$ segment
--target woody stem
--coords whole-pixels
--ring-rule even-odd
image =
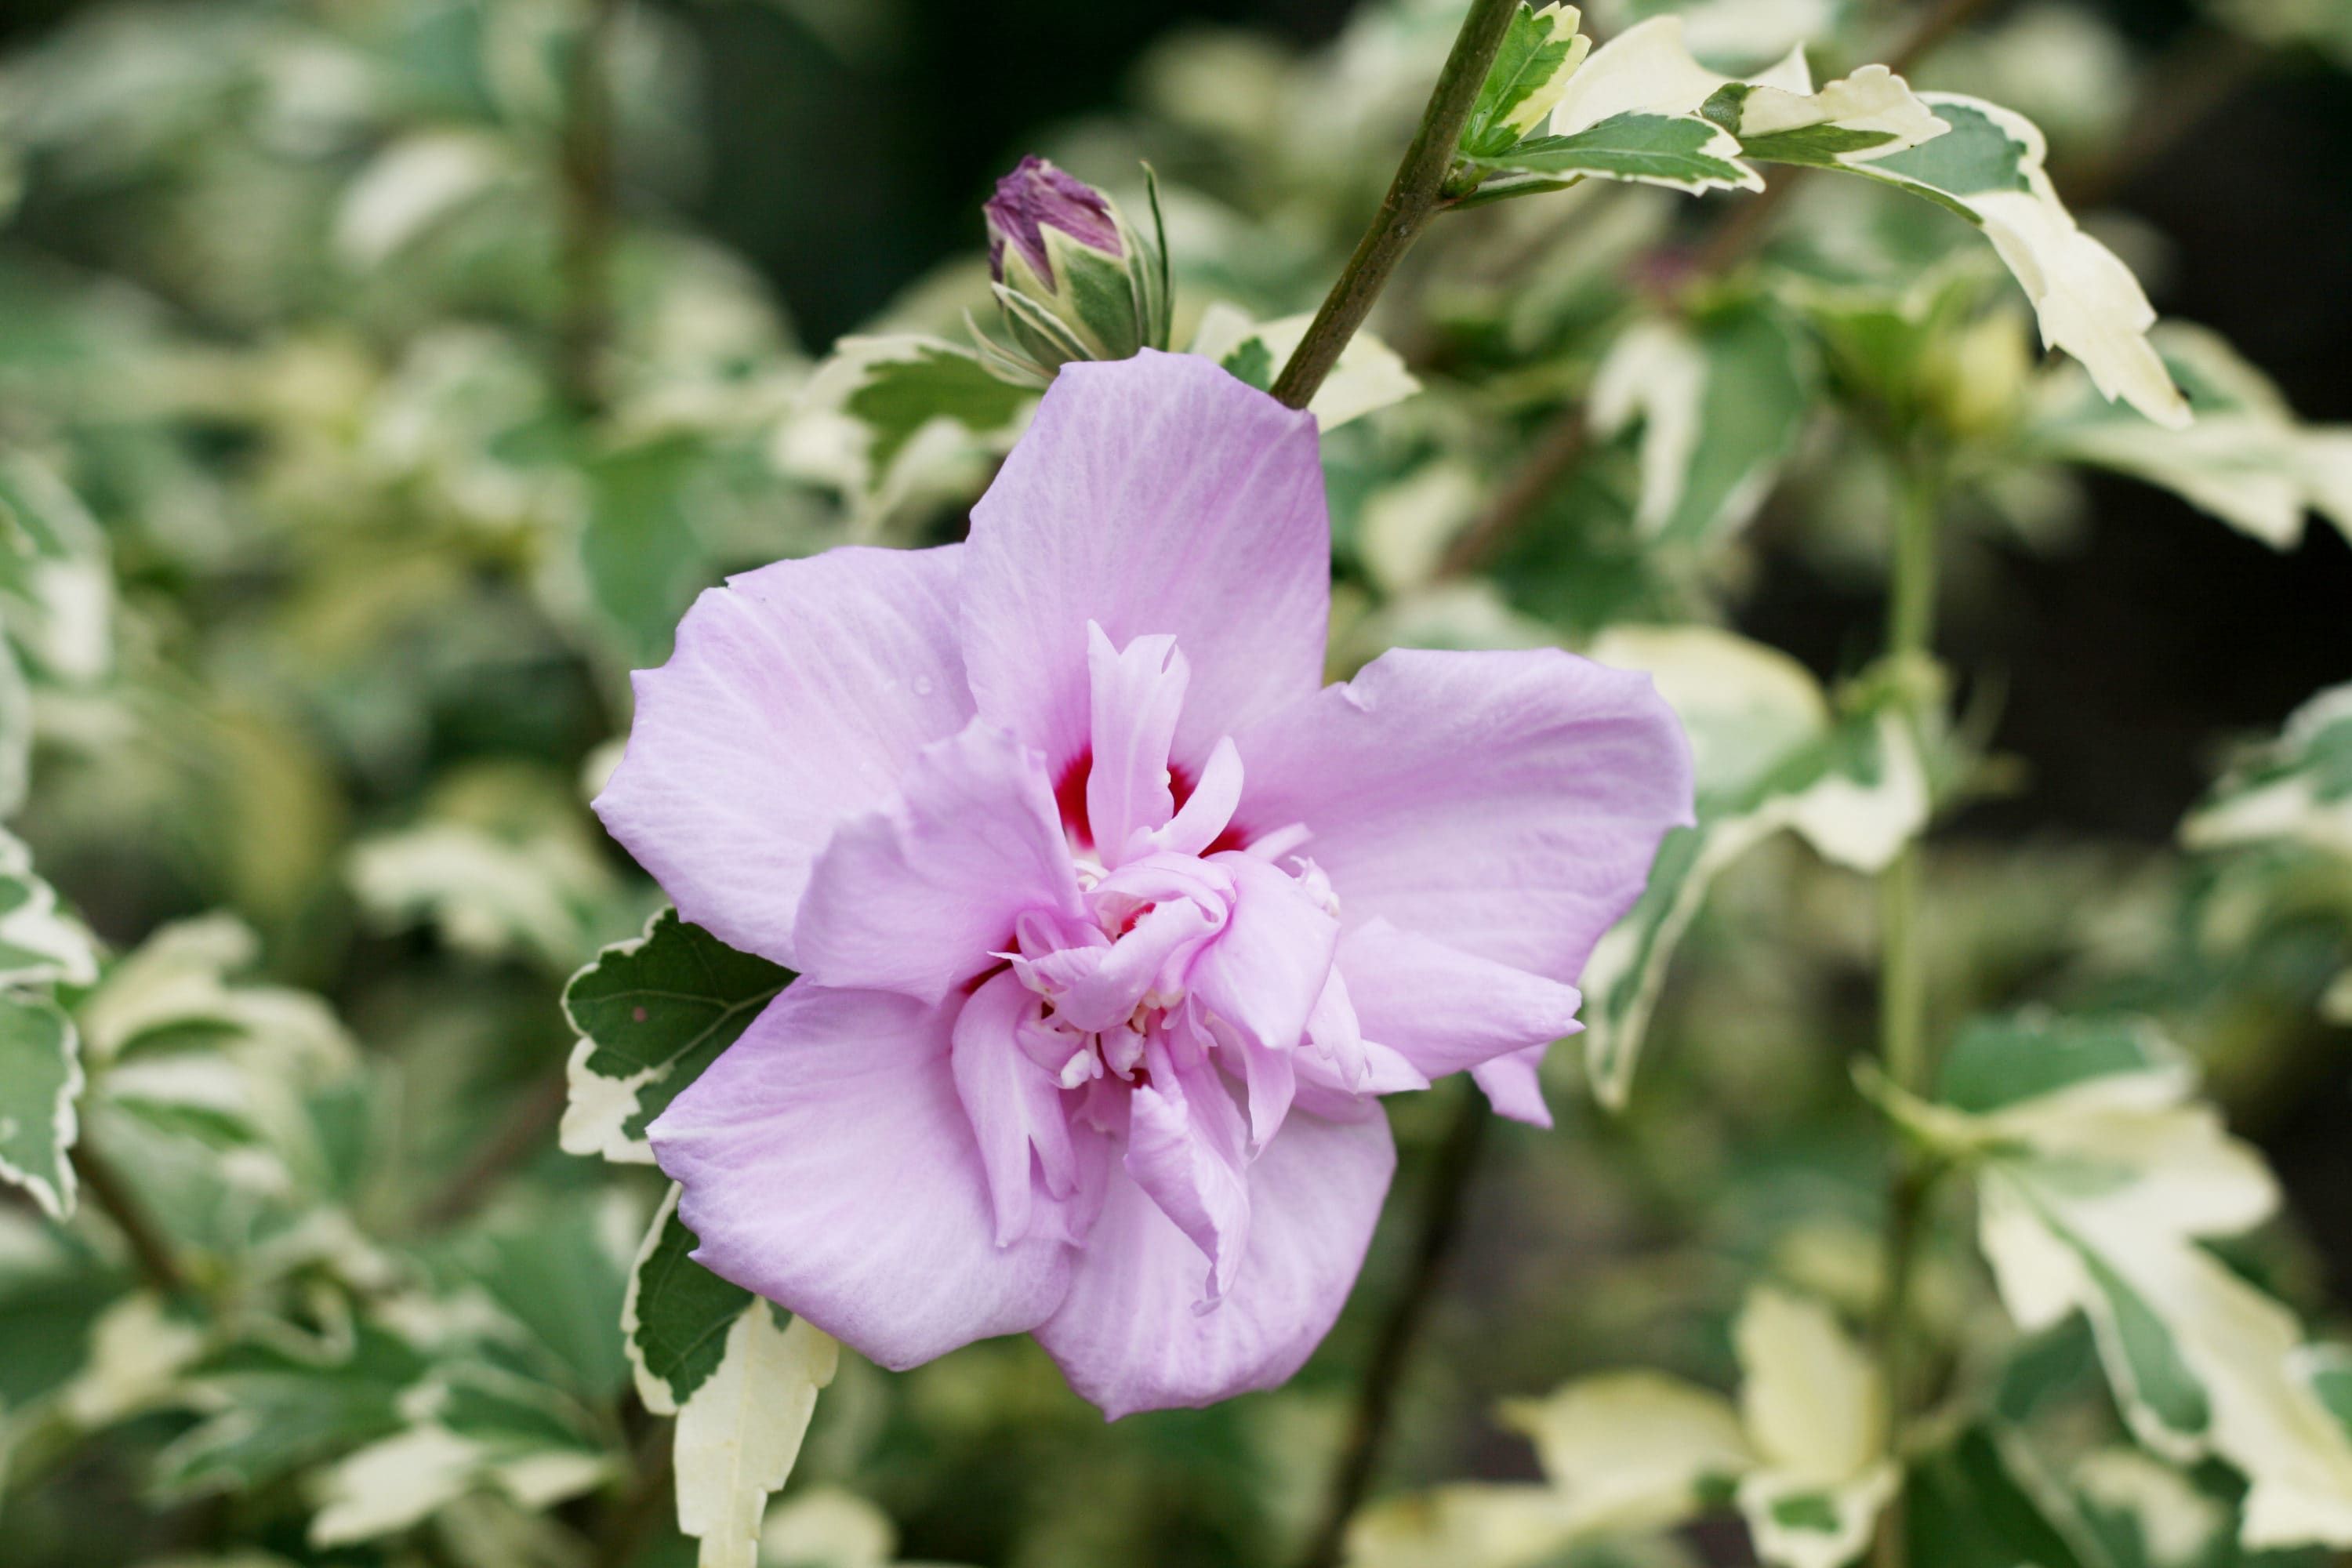
[[[1273,386],[1273,396],[1292,408],[1304,408],[1332,370],[1344,348],[1365,320],[1390,275],[1434,214],[1464,128],[1521,0],[1474,0],[1434,86],[1414,137],[1376,215]]]

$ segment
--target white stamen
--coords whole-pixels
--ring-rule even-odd
[[[1100,1037],[1104,1061],[1112,1072],[1122,1078],[1129,1078],[1145,1055],[1145,1044],[1142,1035],[1131,1027],[1122,1027],[1106,1032]]]

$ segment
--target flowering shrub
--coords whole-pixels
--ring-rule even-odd
[[[677,12],[608,0],[217,0],[88,7],[24,46],[0,86],[0,1555],[15,1563],[637,1568],[969,1563],[1777,1564],[1790,1568],[2299,1568],[2352,1542],[2352,1409],[2324,1187],[2284,1194],[2262,1146],[2281,1103],[2341,1096],[2352,993],[2352,710],[2338,645],[2306,696],[2210,755],[2209,788],[2162,847],[1947,829],[2033,779],[1991,742],[1992,681],[1948,664],[1943,617],[2000,601],[1985,553],[2063,552],[2087,474],[2153,487],[2318,573],[2352,536],[2352,433],[2309,422],[2216,331],[2156,314],[2147,237],[2095,211],[2137,160],[2164,165],[2235,73],[2345,63],[2334,7],[2236,3],[2155,63],[2074,10],[1367,0],[1323,47],[1192,32],[1146,54],[1118,116],[1051,127],[965,216],[968,250],[850,336],[803,343],[747,263],[688,226],[695,42]],[[1775,571],[1858,582],[1885,615],[1834,654],[1755,638]],[[842,7],[790,3],[824,48],[880,47]]]

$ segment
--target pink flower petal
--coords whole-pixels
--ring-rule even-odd
[[[1491,1058],[1470,1068],[1472,1078],[1498,1115],[1549,1130],[1553,1126],[1553,1119],[1541,1091],[1540,1068],[1549,1043]]]
[[[1567,984],[1574,982],[1596,940],[1640,894],[1659,840],[1669,828],[1693,820],[1689,752],[1677,720],[1644,675],[1617,671],[1554,649],[1505,652],[1390,651],[1356,677],[1235,736],[1250,778],[1236,821],[1247,837],[1303,822],[1312,833],[1309,850],[1338,892],[1342,921],[1351,928],[1383,916],[1397,927]]]
[[[1074,1268],[1067,1297],[1035,1334],[1077,1391],[1114,1419],[1139,1410],[1205,1405],[1244,1392],[1276,1387],[1294,1373],[1333,1324],[1360,1268],[1395,1162],[1385,1117],[1376,1109],[1353,1123],[1295,1114],[1246,1173],[1251,1217],[1248,1247],[1223,1298],[1210,1310],[1197,1310],[1210,1280],[1208,1258],[1139,1187],[1114,1173],[1103,1209]]]
[[[1034,964],[1036,973],[1051,985],[1064,987],[1055,999],[1062,1017],[1076,1028],[1092,1031],[1112,1028],[1127,1019],[1155,988],[1179,986],[1197,950],[1226,926],[1233,879],[1214,868],[1183,858],[1150,856],[1126,863],[1091,891],[1089,902],[1108,925],[1128,927],[1108,951],[1087,948],[1054,955]]]
[[[1244,853],[1228,851],[1209,861],[1233,877],[1237,893],[1228,928],[1194,962],[1188,983],[1195,1003],[1231,1027],[1243,1049],[1249,1088],[1254,1144],[1263,1145],[1279,1125],[1291,1100],[1294,1071],[1287,1058],[1300,1043],[1329,975],[1339,933],[1339,921],[1314,902],[1295,879],[1274,865]]]
[[[1172,634],[1191,665],[1191,684],[1173,751],[1177,765],[1195,775],[1217,738],[1312,692],[1321,677],[1328,607],[1328,531],[1314,423],[1200,358],[1147,351],[1131,360],[1064,366],[992,486],[973,510],[961,627],[965,661],[981,711],[1045,753],[1055,782],[1087,752],[1090,714],[1087,623],[1093,619],[1119,648],[1143,635]]]
[[[1339,963],[1363,1037],[1389,1046],[1432,1079],[1531,1047],[1540,1047],[1581,1028],[1574,1016],[1580,998],[1574,988],[1483,957],[1464,953],[1426,937],[1399,931],[1382,917],[1349,930],[1339,944]]]
[[[1125,1173],[1212,1264],[1202,1301],[1213,1301],[1225,1294],[1244,1255],[1252,1214],[1245,1179],[1244,1130],[1227,1090],[1198,1046],[1185,1041],[1183,1064],[1179,1066],[1165,1037],[1151,1041],[1146,1056],[1150,1082],[1132,1092]]]
[[[978,1339],[1027,1330],[1040,1323],[1064,1297],[1070,1249],[1045,1237],[997,1247],[986,1173],[950,1068],[951,1009],[880,992],[829,990],[803,981],[789,989],[654,1122],[649,1133],[660,1168],[685,1186],[679,1214],[702,1243],[693,1257],[714,1272],[784,1306],[884,1365],[903,1370]]]
[[[1327,983],[1340,933],[1339,922],[1316,903],[1292,877],[1272,864],[1244,853],[1228,851],[1213,857],[1208,863],[1231,876],[1236,892],[1228,926],[1194,963],[1188,984],[1192,993],[1208,1009],[1261,1044],[1286,1051],[1298,1043]]]
[[[1091,716],[1090,762],[1086,791],[1088,825],[1098,858],[1108,868],[1124,861],[1130,835],[1148,834],[1167,825],[1174,812],[1168,760],[1190,676],[1187,662],[1171,637],[1140,637],[1117,650],[1097,623],[1087,622]]]
[[[843,818],[887,800],[920,747],[958,731],[973,713],[957,639],[961,546],[917,552],[847,548],[740,574],[701,595],[679,626],[674,656],[661,668],[635,674],[636,710],[624,759],[594,805],[606,827],[663,886],[684,917],[734,946],[796,968],[795,915],[814,859]]]
[[[986,1172],[995,1218],[994,1238],[1005,1247],[1031,1233],[1034,1210],[1070,1196],[1077,1184],[1077,1160],[1057,1078],[1036,1062],[1016,1037],[1036,1016],[1040,1000],[1009,970],[987,981],[961,1006],[951,1033],[951,1069],[958,1096],[970,1119]]]
[[[1349,1120],[1361,1115],[1362,1098],[1428,1089],[1430,1079],[1392,1048],[1364,1037],[1339,966],[1335,963],[1308,1022],[1308,1047],[1297,1055],[1296,1104],[1314,1114]]]
[[[1166,826],[1149,835],[1150,850],[1195,857],[1206,851],[1224,831],[1239,802],[1244,777],[1236,749],[1229,737],[1220,739],[1212,751],[1197,786]]]
[[[955,985],[990,968],[1013,945],[1016,918],[1032,909],[1071,918],[1082,912],[1076,879],[1050,788],[1034,753],[984,720],[976,720],[961,733],[925,749],[906,773],[901,793],[881,809],[845,821],[816,863],[802,903],[798,944],[803,972],[822,985],[892,990],[936,1002]]]

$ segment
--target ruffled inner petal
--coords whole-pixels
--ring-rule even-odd
[[[1115,867],[1127,858],[1130,838],[1165,826],[1174,813],[1168,759],[1189,679],[1189,668],[1171,637],[1136,637],[1122,650],[1114,648],[1097,623],[1087,625],[1092,711],[1089,768],[1086,789],[1088,834],[1104,866]]]
[[[990,979],[962,1005],[952,1031],[951,1068],[957,1091],[976,1136],[993,1205],[996,1245],[1006,1247],[1030,1234],[1037,1208],[1072,1196],[1078,1184],[1078,1163],[1058,1078],[1061,1061],[1049,1071],[1034,1059],[1021,1037],[1047,1034],[1038,1017],[1039,999],[1008,971]]]
[[[976,720],[960,734],[922,752],[898,797],[883,808],[844,823],[819,860],[803,900],[803,972],[822,984],[895,990],[931,1001],[997,963],[1024,914],[1075,919],[1082,913],[1075,873],[1044,771],[1035,753],[984,721]]]

